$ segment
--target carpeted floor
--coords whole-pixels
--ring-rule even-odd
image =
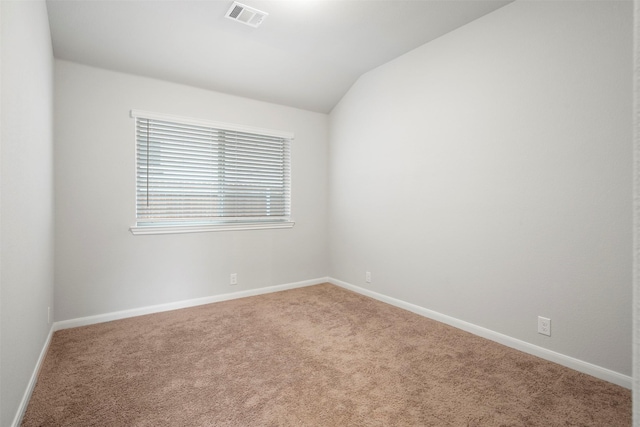
[[[22,426],[450,426],[631,426],[631,391],[520,352],[445,325],[328,284],[303,288],[55,332]]]

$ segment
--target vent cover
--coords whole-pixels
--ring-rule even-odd
[[[249,7],[243,4],[236,2],[235,1],[227,12],[225,16],[230,19],[253,27],[258,27],[268,15],[268,13],[260,11],[254,8]]]

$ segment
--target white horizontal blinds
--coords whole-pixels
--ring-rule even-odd
[[[282,138],[231,131],[221,131],[223,143],[221,147],[220,162],[222,198],[221,202],[225,216],[236,217],[288,217],[290,213],[289,199],[290,189],[290,169],[289,142]]]
[[[205,127],[177,124],[165,121],[136,118],[137,140],[137,214],[138,222],[179,222],[199,220],[206,218],[220,216],[219,172],[218,163],[218,136],[216,132]]]
[[[137,175],[137,219],[139,224],[150,223],[186,223],[288,220],[290,215],[290,141],[286,138],[150,118],[136,117]]]

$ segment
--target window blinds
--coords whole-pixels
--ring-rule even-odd
[[[136,209],[138,225],[147,225],[256,222],[288,221],[290,216],[290,137],[217,127],[208,125],[162,119],[136,115],[137,187]]]

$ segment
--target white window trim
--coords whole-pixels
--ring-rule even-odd
[[[291,220],[285,221],[261,222],[238,222],[202,224],[171,224],[153,225],[155,224],[135,225],[129,227],[129,231],[134,235],[174,234],[185,233],[215,232],[220,231],[237,231],[271,229],[282,229],[291,228],[295,225],[295,221]],[[132,109],[130,113],[131,118],[146,118],[159,120],[170,121],[201,126],[226,129],[232,131],[255,133],[270,136],[285,138],[294,141],[294,133],[276,130],[204,120]]]
[[[154,225],[132,226],[128,229],[134,235],[172,234],[185,233],[214,232],[219,231],[235,231],[291,228],[295,225],[295,221],[281,221],[269,223],[252,223],[230,224],[213,224],[191,225],[166,225],[158,226]]]

